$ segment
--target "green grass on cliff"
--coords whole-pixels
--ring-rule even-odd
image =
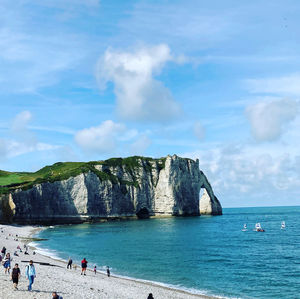
[[[138,184],[136,180],[132,181],[125,181],[112,174],[109,168],[114,167],[124,167],[125,171],[132,173],[135,168],[144,167],[149,173],[152,169],[151,162],[158,161],[158,168],[160,169],[164,168],[166,158],[156,159],[146,157],[134,156],[133,157],[123,158],[113,158],[103,161],[81,162],[59,162],[50,166],[46,166],[36,172],[9,172],[0,170],[0,194],[7,193],[15,189],[20,188],[24,190],[31,188],[33,185],[45,182],[53,182],[67,179],[90,171],[96,174],[101,181],[110,180],[113,184],[132,185],[138,188]],[[95,168],[95,165],[103,165],[103,171],[100,171]]]

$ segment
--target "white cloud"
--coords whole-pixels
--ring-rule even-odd
[[[23,111],[18,114],[17,114],[12,123],[11,129],[15,132],[22,132],[27,129],[28,124],[32,118],[32,115],[30,111]]]
[[[169,90],[159,81],[152,77],[160,73],[166,62],[173,60],[168,45],[162,44],[156,46],[140,48],[134,52],[119,52],[108,49],[98,62],[96,75],[100,88],[105,89],[107,82],[114,82],[114,88],[117,99],[117,112],[120,117],[127,120],[144,121],[153,121],[164,122],[175,118],[179,116],[181,111],[179,104],[175,102]]]
[[[32,115],[30,111],[23,111],[18,114],[15,117],[12,122],[11,127],[11,132],[14,137],[20,142],[24,143],[27,147],[31,148],[37,146],[38,142],[36,136],[28,127],[30,122],[32,118]]]
[[[116,123],[108,119],[98,126],[85,129],[78,131],[75,135],[75,140],[79,146],[83,149],[88,152],[95,152],[100,154],[107,153],[115,151],[117,145],[117,141],[126,131],[126,126],[122,124]]]
[[[300,95],[300,73],[296,73],[285,76],[269,78],[253,79],[244,80],[249,90],[254,93],[267,93],[283,95]]]
[[[32,115],[30,111],[23,111],[18,114],[15,117],[12,121],[8,129],[10,132],[10,138],[4,138],[0,139],[0,155],[3,160],[21,155],[32,152],[41,151],[46,151],[58,149],[61,146],[45,143],[43,142],[39,142],[37,138],[33,132],[28,128],[31,120],[32,119]]]
[[[34,143],[30,144],[31,143],[26,143],[13,139],[9,139],[11,140],[6,140],[7,146],[7,151],[6,158],[12,158],[21,155],[33,152],[42,151],[49,151],[57,149],[61,147],[59,145],[55,145],[39,142]]]
[[[194,133],[195,135],[200,141],[204,139],[205,135],[205,130],[201,123],[198,120],[196,123],[195,121],[194,128]]]
[[[248,119],[249,119],[253,136],[257,141],[272,141],[277,139],[281,136],[286,125],[293,120],[297,116],[299,107],[299,103],[297,101],[288,99],[283,99],[279,100],[275,100],[267,102],[261,102],[247,107],[246,112]]]
[[[142,155],[151,144],[151,141],[149,137],[145,134],[142,134],[131,146],[131,153],[135,155]]]
[[[112,156],[114,154],[121,154],[122,156],[130,154],[141,154],[150,146],[151,142],[150,138],[148,137],[147,133],[140,133],[135,129],[131,129],[127,128],[125,124],[113,122],[112,120],[106,120],[98,126],[83,129],[77,132],[74,137],[75,141],[79,146],[82,149],[88,154],[88,158],[94,157],[93,154],[99,154]]]
[[[270,145],[268,146],[233,145],[223,146],[213,146],[207,149],[185,154],[183,155],[193,158],[199,158],[200,168],[207,176],[216,194],[221,201],[223,205],[240,206],[255,206],[284,204],[286,199],[286,204],[292,205],[299,204],[300,176],[300,158],[299,154],[288,154],[289,148],[284,146],[276,149]]]

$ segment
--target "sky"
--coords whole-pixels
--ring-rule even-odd
[[[149,156],[157,158],[174,154],[199,160],[200,166],[208,178],[223,207],[300,205],[300,114],[299,110],[300,80],[300,2],[296,0],[214,1],[185,1],[59,0],[0,0],[0,169],[10,171],[34,171],[59,161],[86,161],[137,155]]]

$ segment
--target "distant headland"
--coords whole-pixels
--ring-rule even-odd
[[[12,172],[0,171],[0,223],[51,224],[80,223],[88,221],[100,221],[104,219],[136,218],[148,218],[154,216],[197,216],[201,214],[222,215],[222,206],[214,194],[211,186],[203,172],[199,168],[199,161],[173,155],[158,159],[136,156],[125,158],[113,158],[102,161],[80,162],[60,162],[45,167],[34,173],[26,172]],[[199,202],[199,194],[202,187],[204,192]]]

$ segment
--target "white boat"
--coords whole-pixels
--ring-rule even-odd
[[[242,231],[247,231],[247,224],[244,224]]]
[[[281,229],[285,229],[286,227],[285,221],[282,221],[281,224]]]
[[[260,223],[256,223],[255,226],[255,227],[254,231],[259,232],[263,232],[266,230],[262,229],[262,228]]]

